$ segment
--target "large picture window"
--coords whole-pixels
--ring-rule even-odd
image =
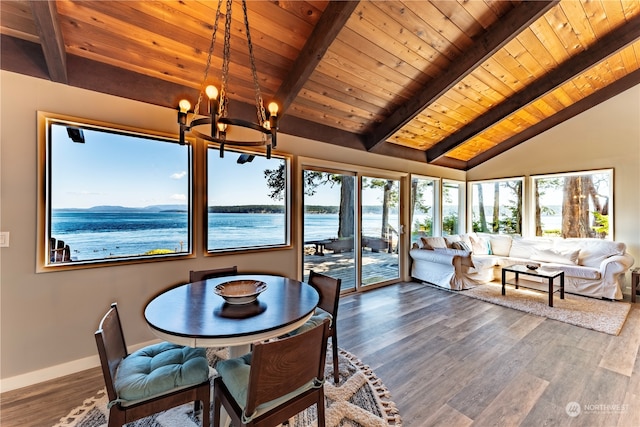
[[[220,157],[220,150],[215,147],[210,147],[207,152],[207,251],[212,252],[286,246],[290,244],[288,204],[289,194],[289,161],[285,158],[274,155],[269,160],[263,154],[246,153],[225,149],[224,157]]]
[[[533,224],[536,236],[584,237],[589,238],[613,239],[613,169],[535,176],[532,177],[532,193],[534,211],[533,215],[534,219]]]
[[[463,182],[448,180],[442,180],[442,236],[458,234],[464,232],[464,220],[465,216],[464,212],[465,200],[465,185]]]
[[[141,132],[113,128],[40,115],[44,158],[40,173],[45,202],[41,212],[44,218],[42,230],[45,266],[76,265],[185,255],[192,253],[191,232],[191,151],[189,145],[179,145],[175,140]]]
[[[412,177],[411,182],[411,243],[417,242],[421,236],[434,236],[435,230],[434,215],[437,211],[436,198],[436,191],[439,180],[434,178]]]
[[[523,178],[510,179],[475,182],[470,184],[471,196],[472,228],[474,232],[480,232],[496,234],[522,234],[523,190]]]

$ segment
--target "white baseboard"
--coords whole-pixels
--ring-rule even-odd
[[[0,379],[0,393],[2,393],[54,379],[100,366],[100,362],[97,353],[96,355],[49,367],[4,379]],[[135,345],[129,347],[129,353],[133,352],[148,345],[154,344],[159,342],[159,340],[153,340],[148,342]]]

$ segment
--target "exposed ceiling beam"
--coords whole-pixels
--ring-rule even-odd
[[[550,9],[557,4],[558,0],[552,1],[526,1],[521,3],[513,9],[473,43],[444,73],[431,81],[418,93],[394,112],[367,135],[367,149],[371,151],[384,142],[406,124],[466,76],[529,26]]]
[[[288,74],[288,78],[283,81],[275,96],[281,107],[281,116],[287,110],[321,60],[329,47],[337,36],[359,3],[358,1],[330,1],[323,13]]]
[[[31,0],[29,2],[37,31],[39,35],[42,48],[51,81],[67,84],[68,82],[65,45],[60,26],[56,6],[54,1]]]
[[[432,162],[466,141],[548,93],[614,54],[636,40],[640,37],[640,15],[629,21],[623,26],[602,37],[596,44],[567,60],[563,64],[540,78],[516,94],[511,96],[500,104],[480,116],[475,120],[444,139],[427,150],[427,163]]]
[[[468,170],[485,162],[506,151],[575,116],[639,84],[640,84],[640,70],[636,70],[598,91],[562,110],[550,117],[530,127],[468,161],[465,170]],[[443,157],[432,164],[441,165],[440,161],[449,157]]]

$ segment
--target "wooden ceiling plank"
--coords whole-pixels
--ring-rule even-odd
[[[401,93],[395,93],[380,85],[378,85],[376,81],[370,81],[350,73],[348,73],[328,62],[323,61],[317,65],[316,72],[320,72],[333,77],[333,79],[340,81],[344,84],[353,86],[365,93],[369,93],[376,97],[384,99],[388,102],[392,101],[398,104],[405,101],[407,99],[405,95]]]
[[[323,85],[319,83],[315,80],[309,79],[302,89],[300,93],[302,93],[306,91],[318,94],[362,110],[367,111],[381,117],[386,117],[390,112],[383,106],[379,106],[354,96],[349,93],[341,91],[336,88]]]
[[[37,31],[31,11],[28,3],[24,2],[8,1],[2,1],[0,9],[0,31],[4,34],[10,35],[15,34],[20,38],[31,41],[38,41]]]
[[[384,1],[382,2],[376,2],[375,6],[379,8],[383,14],[394,20],[394,24],[403,29],[402,34],[407,35],[415,36],[415,40],[420,44],[429,46],[446,58],[453,61],[464,52],[454,44],[442,36],[440,32],[429,25],[422,19],[412,11],[410,3],[406,5],[396,1]]]
[[[430,2],[437,8],[450,20],[458,27],[460,31],[466,34],[470,38],[474,39],[483,33],[485,29],[483,27],[465,8],[456,1],[444,0],[434,0]]]
[[[299,54],[287,76],[275,94],[275,98],[280,105],[282,115],[287,110],[306,82],[322,60],[326,51],[344,26],[358,4],[358,1],[342,1],[340,2],[330,2],[327,6],[311,34]]]
[[[588,44],[584,44],[571,26],[568,17],[566,16],[562,7],[557,7],[545,14],[545,18],[549,26],[555,34],[557,38],[564,48],[569,57],[574,55],[578,52],[587,48]]]
[[[358,51],[350,52],[344,49],[339,48],[343,46],[341,42],[336,41],[335,45],[328,50],[323,58],[323,62],[328,62],[347,73],[363,78],[370,81],[374,81],[383,86],[388,90],[397,94],[405,92],[413,93],[421,86],[413,80],[409,79],[386,66],[363,54],[358,55]]]
[[[623,78],[615,82],[603,90],[597,92],[575,103],[569,107],[531,127],[519,134],[515,135],[511,138],[480,154],[468,162],[467,170],[479,165],[516,146],[553,127],[617,95],[622,92],[640,84],[640,70],[636,70]]]
[[[640,15],[629,22],[627,26],[607,34],[588,50],[576,55],[557,68],[506,101],[492,109],[472,123],[468,125],[427,151],[427,162],[443,156],[449,151],[493,124],[498,122],[524,106],[528,104],[566,82],[575,78],[585,71],[636,40],[640,35]]]
[[[377,115],[370,111],[358,108],[350,104],[338,101],[332,98],[317,92],[309,91],[303,88],[297,99],[300,100],[307,100],[323,106],[322,110],[327,110],[337,114],[339,112],[345,116],[367,123],[371,121],[378,121],[382,120],[383,116]]]
[[[375,96],[352,82],[342,81],[333,78],[333,75],[316,70],[311,76],[308,81],[321,86],[354,98],[360,101],[374,105],[378,108],[387,110],[387,109],[397,106],[385,96]]]
[[[443,68],[449,65],[449,61],[444,57],[440,56],[434,49],[429,48],[429,54],[421,51],[416,52],[405,45],[400,41],[383,31],[379,27],[380,23],[370,21],[357,15],[361,11],[358,8],[355,13],[358,19],[351,18],[347,23],[347,27],[380,48],[385,50],[390,54],[395,57],[398,62],[402,61],[430,76],[437,76],[442,72]],[[388,19],[384,17],[382,19]]]
[[[426,72],[431,72],[431,74],[427,74],[409,63],[401,60],[393,53],[389,52],[365,37],[361,34],[355,32],[352,28],[344,27],[339,36],[334,43],[333,47],[339,42],[351,46],[352,48],[364,53],[391,68],[400,74],[410,79],[425,83],[430,79],[437,76],[431,68],[427,68]]]
[[[55,1],[43,1],[33,0],[29,2],[40,41],[51,80],[54,82],[67,84],[68,82],[65,45],[63,35],[61,30]]]
[[[473,44],[473,40],[463,32],[446,16],[429,1],[410,1],[399,2],[406,11],[409,11],[427,26],[434,29],[442,37],[449,43],[461,51],[465,51]],[[421,31],[422,26],[418,20],[413,28],[417,32]]]
[[[455,62],[443,73],[401,107],[393,112],[391,116],[367,135],[367,149],[371,151],[385,140],[426,107],[463,79],[469,72],[478,66],[539,17],[556,4],[556,2],[524,2],[500,20],[500,25],[495,26],[476,40],[468,53]]]
[[[354,121],[341,116],[336,115],[326,111],[321,111],[315,103],[309,102],[303,99],[298,101],[290,106],[290,113],[288,114],[327,126],[350,131],[358,134],[362,133],[366,125],[361,122]]]
[[[465,1],[461,2],[462,6],[485,30],[495,23],[499,18],[492,9],[485,3],[481,1]]]
[[[589,22],[589,19],[583,7],[583,2],[577,1],[564,1],[560,3],[560,7],[568,21],[570,27],[578,39],[581,45],[585,47],[590,45],[597,38]]]
[[[431,43],[425,43],[425,41],[416,35],[406,30],[402,24],[389,15],[392,10],[382,10],[379,6],[383,6],[385,2],[380,3],[376,2],[362,2],[356,11],[358,22],[361,26],[366,28],[369,33],[377,34],[381,45],[393,52],[397,53],[406,52],[410,55],[414,55],[420,57],[425,61],[433,66],[444,69],[450,64],[452,58],[445,55],[433,47]],[[453,55],[454,51],[445,49],[446,54]],[[393,40],[393,47],[388,41]],[[396,49],[395,45],[401,47]]]

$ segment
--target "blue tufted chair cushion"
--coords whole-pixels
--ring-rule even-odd
[[[164,342],[143,348],[131,354],[122,360],[116,374],[115,387],[119,400],[110,404],[119,403],[124,404],[162,394],[193,385],[201,383],[209,377],[209,368],[205,349],[187,347]]]

